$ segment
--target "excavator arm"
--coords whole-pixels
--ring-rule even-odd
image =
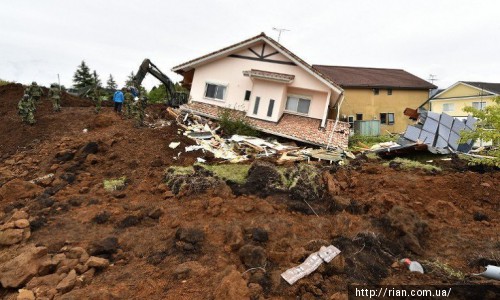
[[[158,67],[152,63],[147,57],[141,64],[137,73],[134,78],[134,84],[139,87],[147,74],[148,73],[156,78],[163,83],[166,89],[169,99],[167,104],[170,106],[179,106],[183,104],[187,103],[188,97],[186,93],[180,92],[176,92],[174,84],[167,75],[160,71]]]

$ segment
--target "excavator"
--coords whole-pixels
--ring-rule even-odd
[[[159,70],[159,68],[146,58],[141,64],[138,71],[134,77],[134,83],[135,87],[139,87],[148,72],[163,83],[166,89],[168,95],[166,103],[168,106],[177,107],[188,102],[188,94],[184,92],[176,92],[174,84],[169,77]]]

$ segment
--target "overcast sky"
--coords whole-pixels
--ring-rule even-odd
[[[176,82],[182,78],[170,71],[173,66],[264,32],[277,40],[277,33],[272,27],[288,28],[279,42],[310,64],[395,68],[400,68],[427,80],[430,73],[437,76],[436,84],[442,89],[460,80],[494,82],[500,82],[500,1],[427,0],[409,1],[397,0],[303,1],[259,1],[214,0],[208,1],[115,0],[109,1],[17,0],[4,2],[0,11],[0,78],[23,83],[34,81],[44,85],[57,81],[57,74],[61,75],[61,83],[68,87],[72,85],[72,75],[81,61],[85,60],[92,70],[96,69],[104,84],[111,72],[121,87],[130,71],[136,71],[143,59],[147,57]],[[148,76],[143,84],[149,89],[160,82]]]

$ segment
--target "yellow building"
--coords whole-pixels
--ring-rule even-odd
[[[405,108],[418,108],[429,96],[429,90],[437,88],[434,85],[412,74],[400,69],[372,68],[314,65],[313,67],[329,78],[343,89],[344,99],[340,108],[340,118],[352,124],[356,121],[376,120],[380,121],[380,134],[395,133],[405,132],[407,126],[414,123],[408,117],[403,114]]]
[[[500,95],[500,83],[473,82],[465,81],[460,81],[438,93],[428,100],[429,106],[431,111],[439,113],[445,113],[454,117],[466,118],[468,114],[462,110],[467,106],[471,106],[480,109],[493,103],[493,98]]]

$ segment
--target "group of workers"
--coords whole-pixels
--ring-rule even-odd
[[[140,97],[137,89],[133,86],[118,90],[113,94],[114,108],[115,112],[121,114],[123,104],[125,107],[125,118],[134,118],[136,127],[142,126],[144,125],[145,109],[147,105],[147,99],[144,97]],[[18,105],[18,112],[23,122],[27,124],[32,125],[36,123],[35,118],[36,107],[44,93],[42,87],[35,82],[32,82],[32,84],[26,88],[23,96]],[[54,112],[59,112],[61,109],[61,90],[56,84],[52,84],[49,90],[48,96],[51,98]],[[98,115],[101,109],[102,99],[98,86],[94,86],[89,95],[95,104],[95,111]]]
[[[144,112],[147,105],[147,99],[144,97],[140,97],[137,89],[133,86],[131,87],[123,88],[122,90],[118,90],[114,93],[113,97],[114,105],[114,111],[119,114],[121,114],[123,106],[125,107],[125,117],[130,118],[134,118],[136,122],[136,127],[143,126],[144,122],[145,112]]]
[[[22,98],[18,104],[18,112],[21,117],[22,121],[28,124],[32,125],[36,123],[35,118],[36,107],[42,96],[44,94],[42,88],[38,86],[36,82],[32,82],[32,84],[26,88],[24,94]],[[49,91],[49,97],[51,98],[53,105],[53,109],[55,112],[59,112],[61,108],[60,103],[61,96],[61,92],[59,88],[54,84],[52,84]]]

